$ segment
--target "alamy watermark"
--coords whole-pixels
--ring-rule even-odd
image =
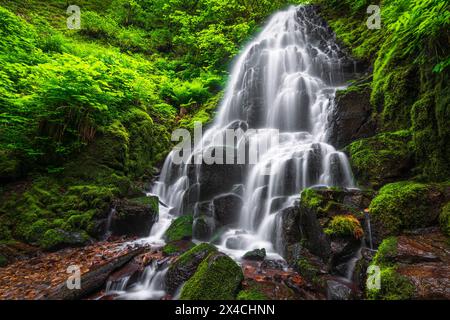
[[[67,9],[67,14],[70,15],[67,19],[67,28],[71,30],[76,30],[81,29],[81,10],[79,6],[75,5],[70,5]]]
[[[66,281],[66,285],[69,290],[80,290],[81,288],[81,268],[77,265],[69,265],[66,271],[70,275]]]
[[[370,15],[367,20],[366,24],[369,29],[381,29],[381,10],[379,6],[377,5],[369,5],[367,9],[367,14],[371,14]]]

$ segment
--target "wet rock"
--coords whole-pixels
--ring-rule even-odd
[[[246,260],[252,260],[261,261],[265,259],[266,255],[266,251],[263,247],[262,249],[256,249],[248,252],[243,255],[245,256],[241,257]]]
[[[234,194],[225,194],[227,195],[222,195],[215,198],[212,202],[216,224],[218,226],[223,226],[233,224],[239,221],[239,214],[243,204],[242,198]]]
[[[352,289],[347,285],[337,281],[332,280],[328,280],[330,281],[327,281],[327,296],[328,300],[347,300],[351,299],[352,291]]]
[[[215,222],[213,218],[212,217],[204,216],[199,216],[194,219],[193,226],[192,225],[193,231],[193,235],[194,239],[197,239],[202,241],[206,241],[210,240],[213,235],[215,228]]]
[[[158,198],[155,196],[151,196],[145,201],[139,201],[132,199],[125,199],[117,201],[115,205],[115,212],[110,219],[111,219],[111,231],[113,235],[120,236],[131,236],[144,237],[149,235],[153,225],[158,219]],[[150,204],[152,200],[156,204]]]

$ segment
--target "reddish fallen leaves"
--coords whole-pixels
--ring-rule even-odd
[[[29,300],[42,298],[47,293],[57,286],[66,281],[71,274],[67,273],[67,268],[72,265],[80,266],[81,274],[85,274],[91,270],[103,265],[116,258],[123,255],[136,248],[135,245],[127,244],[122,240],[111,242],[101,242],[82,248],[71,248],[52,253],[41,254],[40,256],[26,260],[19,261],[4,268],[0,268],[0,299],[4,300],[19,299],[25,299]]]

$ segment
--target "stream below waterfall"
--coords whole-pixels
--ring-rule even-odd
[[[167,157],[158,180],[150,193],[157,195],[166,206],[160,205],[159,221],[154,225],[148,238],[138,240],[158,246],[164,245],[163,235],[175,217],[186,214],[194,214],[194,237],[201,241],[208,241],[214,236],[219,250],[227,254],[239,262],[243,255],[250,250],[264,248],[267,252],[267,259],[282,259],[281,228],[280,211],[293,205],[302,190],[312,186],[334,186],[354,188],[353,176],[346,155],[328,144],[328,125],[336,91],[345,88],[347,81],[352,78],[353,64],[335,42],[332,34],[311,6],[292,7],[274,14],[260,33],[243,50],[234,63],[224,97],[219,107],[217,116],[189,155],[187,163],[178,164],[175,160],[178,149],[174,149]],[[117,293],[119,299],[159,299],[164,296],[163,280],[166,269],[160,268],[154,263],[148,267],[139,282],[126,291],[126,281],[117,287],[109,287],[107,291]],[[228,156],[231,150],[236,164],[195,164],[192,160],[200,154],[222,154],[223,149]],[[247,156],[253,152],[257,157],[257,163],[236,163],[240,152]],[[231,143],[225,138],[230,129],[238,133]]]

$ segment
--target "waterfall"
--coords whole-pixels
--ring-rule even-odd
[[[249,250],[265,247],[268,258],[280,259],[282,222],[280,212],[298,200],[301,190],[315,185],[353,187],[353,177],[346,155],[327,143],[328,119],[334,106],[335,91],[346,87],[346,82],[354,77],[354,65],[335,43],[333,34],[312,6],[299,6],[275,13],[258,36],[247,45],[235,62],[229,82],[215,120],[187,156],[188,162],[180,164],[176,160],[180,149],[176,148],[166,158],[159,180],[155,183],[151,192],[159,197],[167,206],[160,206],[160,220],[153,226],[150,236],[142,240],[154,244],[165,244],[162,238],[174,217],[186,214],[194,214],[194,236],[203,241],[213,240],[220,250],[238,260]],[[130,292],[123,293],[120,298],[162,297],[161,278],[166,273],[152,265],[147,269],[144,279]],[[195,160],[203,155],[208,161],[199,162]],[[235,130],[231,140],[227,139],[230,130]]]
[[[353,62],[349,61],[336,44],[333,35],[311,6],[299,6],[276,13],[256,38],[248,44],[234,64],[224,98],[219,108],[217,117],[188,158],[192,160],[200,154],[221,154],[236,151],[231,157],[235,160],[243,154],[247,162],[232,165],[222,164],[174,163],[175,149],[166,159],[161,175],[152,192],[170,206],[170,215],[194,214],[194,228],[202,224],[213,230],[204,237],[209,238],[217,227],[221,208],[213,205],[226,195],[234,194],[240,206],[225,214],[231,216],[237,213],[237,218],[226,225],[228,229],[221,236],[220,249],[238,259],[248,250],[264,247],[269,255],[277,255],[281,228],[278,213],[296,200],[301,190],[316,185],[353,187],[353,178],[346,155],[327,143],[327,124],[336,91],[345,87],[346,82],[351,76]],[[243,134],[237,135],[231,144],[226,139],[228,129],[238,130]],[[258,162],[248,163],[248,155],[256,153]]]

